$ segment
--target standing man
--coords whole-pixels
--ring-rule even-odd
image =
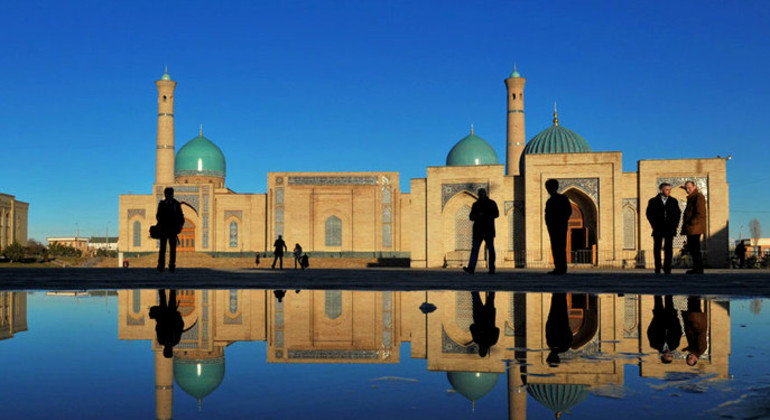
[[[275,269],[276,262],[280,259],[280,268],[282,271],[283,261],[283,257],[284,251],[288,251],[287,245],[283,240],[281,235],[279,235],[277,240],[274,243],[274,260],[271,267],[273,269]]]
[[[693,269],[687,271],[687,274],[703,274],[703,265],[700,242],[701,234],[705,234],[707,221],[707,213],[706,200],[703,194],[698,191],[697,187],[693,181],[687,181],[684,187],[688,194],[686,207],[684,213],[683,225],[681,233],[687,236],[687,249],[693,260]]]
[[[739,262],[739,268],[744,268],[745,264],[746,255],[747,249],[744,243],[745,242],[741,240],[735,249],[735,254],[738,258]]]
[[[557,180],[553,179],[549,179],[544,185],[550,196],[546,203],[545,214],[545,221],[548,231],[550,239],[553,259],[555,267],[549,274],[560,275],[567,273],[567,261],[566,250],[567,244],[568,222],[572,212],[572,205],[567,197],[558,193],[559,184]]]
[[[676,233],[681,214],[678,202],[676,199],[670,196],[671,190],[671,185],[667,183],[662,183],[659,187],[659,194],[648,201],[648,205],[646,211],[646,216],[652,229],[652,235],[654,243],[653,254],[656,274],[661,274],[661,245],[663,248],[664,255],[663,272],[670,275],[673,255],[673,239]]]
[[[473,222],[472,237],[472,246],[469,263],[467,267],[463,267],[464,271],[470,274],[474,274],[480,248],[482,240],[487,248],[489,257],[488,261],[489,267],[489,274],[495,274],[495,264],[496,256],[494,247],[495,229],[495,219],[499,217],[499,211],[496,202],[488,198],[486,190],[482,188],[478,190],[478,199],[472,206],[469,218]]]
[[[157,269],[159,272],[163,272],[165,267],[165,261],[166,245],[168,242],[169,252],[169,262],[168,267],[170,272],[175,272],[176,248],[178,239],[177,236],[181,231],[184,225],[185,220],[181,205],[174,197],[174,189],[168,186],[164,191],[165,199],[159,202],[156,214],[157,228],[160,235],[160,244]]]

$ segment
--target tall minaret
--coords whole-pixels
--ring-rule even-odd
[[[155,386],[156,408],[156,420],[171,420],[173,416],[173,358],[164,358],[162,346],[159,350],[154,350],[155,360]]]
[[[158,92],[158,118],[157,139],[155,184],[166,185],[174,183],[174,162],[175,156],[174,133],[174,91],[176,86],[176,82],[172,80],[166,70],[160,80],[156,81]]]
[[[509,78],[505,79],[505,84],[507,88],[507,107],[508,111],[507,118],[506,171],[506,175],[520,175],[520,160],[526,143],[523,92],[526,79],[520,76],[514,64],[514,69]]]

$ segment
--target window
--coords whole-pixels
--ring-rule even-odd
[[[325,246],[342,246],[342,220],[335,216],[330,216],[325,223]]]
[[[631,207],[627,206],[623,208],[623,239],[624,249],[631,250],[636,249],[636,215],[634,210]]]
[[[133,246],[136,247],[140,247],[141,245],[141,224],[138,220],[133,223]]]
[[[471,250],[472,242],[472,222],[469,218],[471,210],[470,206],[465,205],[459,209],[455,215],[455,250]]]
[[[516,100],[516,96],[515,92],[512,96],[512,99],[515,100]]]
[[[229,247],[232,248],[237,248],[238,246],[238,224],[234,221],[232,221],[229,226]]]

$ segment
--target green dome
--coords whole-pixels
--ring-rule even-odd
[[[202,399],[216,390],[223,380],[225,372],[225,364],[224,357],[220,357],[212,359],[180,359],[175,357],[173,364],[173,372],[174,378],[178,386],[189,395],[198,400]]]
[[[520,163],[520,168],[523,173],[524,170],[525,156],[529,154],[577,153],[584,153],[592,151],[587,141],[581,136],[573,131],[558,125],[558,119],[555,114],[554,121],[554,125],[544,130],[529,140],[524,149]]]
[[[224,178],[226,173],[226,163],[224,155],[220,148],[201,134],[188,142],[177,152],[175,162],[175,176],[201,175],[221,177]]]
[[[566,412],[587,398],[588,394],[588,389],[587,385],[577,384],[533,384],[531,383],[527,385],[527,392],[538,402],[549,409],[557,413],[557,418],[560,413]]]
[[[517,78],[521,77],[519,73],[516,68],[516,66],[514,63],[514,69],[510,75],[510,78]]]
[[[471,134],[460,140],[450,151],[446,159],[446,166],[488,165],[497,164],[499,163],[498,157],[493,147],[483,139],[473,134],[473,130],[471,130]]]
[[[488,394],[497,384],[499,377],[499,373],[465,372],[447,372],[447,377],[454,390],[471,401],[476,401]]]

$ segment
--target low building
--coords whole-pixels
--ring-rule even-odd
[[[119,237],[92,236],[89,240],[88,249],[94,252],[100,250],[113,251],[118,252],[118,243]]]
[[[746,247],[746,256],[761,256],[770,253],[770,238],[757,238],[755,239],[747,238],[735,240],[735,246],[743,242]]]
[[[23,245],[27,245],[28,225],[28,216],[29,204],[16,200],[15,196],[2,193],[0,193],[0,248],[4,248],[13,243],[17,242]]]
[[[50,247],[55,245],[71,247],[81,251],[84,254],[88,253],[89,245],[89,238],[76,236],[74,237],[47,237],[46,239]]]

